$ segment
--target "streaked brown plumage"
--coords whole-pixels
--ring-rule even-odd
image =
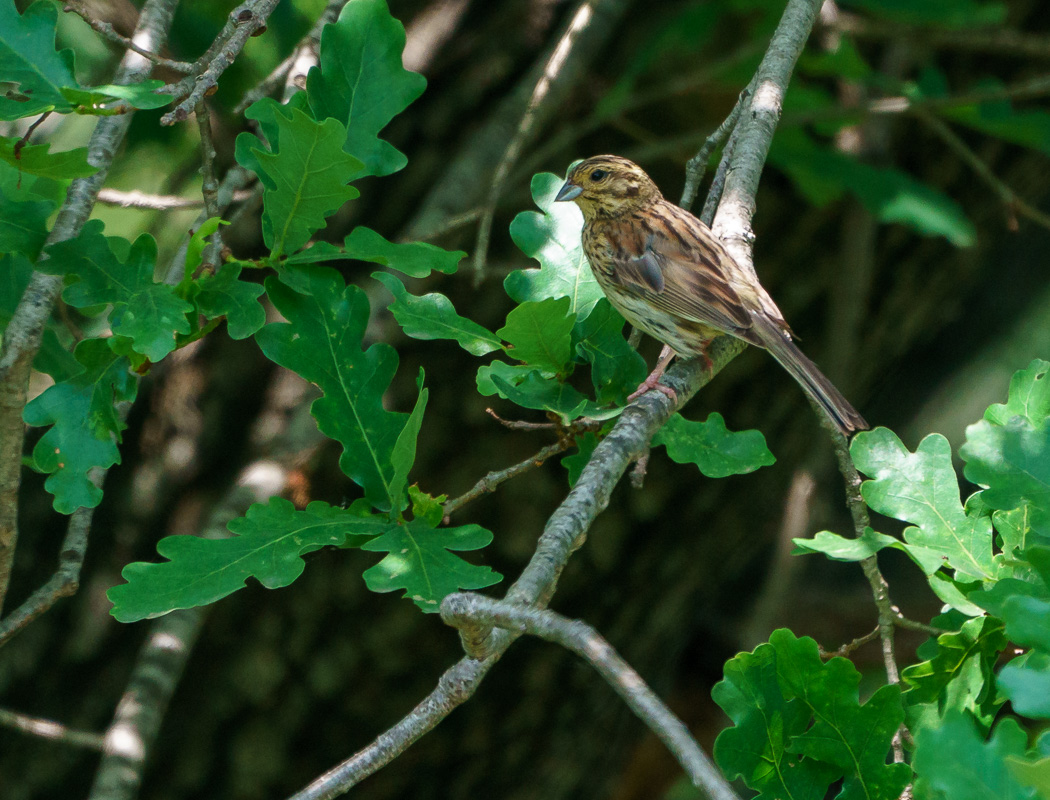
[[[709,342],[720,333],[730,334],[769,351],[823,409],[845,435],[869,427],[863,418],[791,340],[792,332],[772,299],[750,273],[739,267],[712,231],[691,213],[664,199],[657,186],[639,166],[619,156],[603,155],[587,159],[573,168],[556,199],[575,201],[584,214],[583,247],[596,278],[610,302],[631,323],[685,357],[703,355]],[[641,388],[652,388],[671,356],[667,356]]]

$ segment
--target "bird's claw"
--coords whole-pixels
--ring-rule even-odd
[[[659,382],[660,376],[656,376],[650,375],[632,394],[628,396],[627,401],[629,404],[642,395],[654,389],[664,394],[673,402],[677,402],[677,394],[673,388]]]

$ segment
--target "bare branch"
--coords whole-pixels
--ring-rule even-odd
[[[991,169],[943,120],[921,108],[914,108],[914,113],[921,121],[959,156],[974,172],[983,181],[999,196],[1007,214],[1008,227],[1012,230],[1018,230],[1016,215],[1024,217],[1045,228],[1050,229],[1050,215],[1043,212],[1023,200],[1004,182]]]
[[[570,448],[573,444],[572,440],[565,440],[546,446],[534,455],[517,464],[502,470],[492,471],[479,480],[468,492],[447,502],[444,506],[444,511],[446,518],[471,501],[485,494],[493,492],[503,482],[540,466],[549,458]]]
[[[0,725],[15,729],[31,735],[64,743],[73,746],[96,750],[103,750],[103,737],[98,734],[74,730],[60,723],[19,713],[8,709],[0,709]]]
[[[279,0],[247,0],[232,11],[223,29],[205,54],[193,66],[193,73],[177,83],[164,88],[163,91],[181,99],[174,109],[161,117],[161,124],[168,125],[187,119],[201,101],[214,90],[220,77],[238,56],[249,38],[264,29],[268,18]]]
[[[131,39],[122,35],[115,30],[112,24],[95,19],[82,4],[81,0],[68,0],[63,10],[77,15],[94,30],[105,38],[121,47],[136,53],[156,65],[179,72],[188,73],[193,71],[193,63],[172,60],[161,57],[138,45]]]
[[[729,138],[731,132],[735,129],[741,114],[751,96],[751,87],[749,84],[741,93],[731,112],[723,122],[704,142],[697,153],[686,164],[686,179],[679,205],[687,210],[691,210],[712,153]],[[708,197],[708,201],[717,204],[717,198],[712,192]],[[726,158],[721,161],[726,164]]]
[[[846,657],[860,647],[878,638],[880,634],[880,629],[877,625],[872,631],[841,646],[836,651],[827,651],[818,645],[819,653],[820,657],[825,660],[837,657]]]
[[[593,5],[604,0],[583,0],[578,7],[568,27],[559,40],[536,83],[517,128],[496,168],[478,228],[473,264],[476,285],[480,282],[484,272],[495,210],[505,181],[537,123],[539,110],[548,99],[552,85],[557,79],[571,52],[575,42],[590,24],[594,13]]]
[[[174,691],[201,627],[203,613],[200,608],[175,611],[153,622],[146,643],[140,652],[127,688],[118,705],[114,718],[105,735],[103,754],[88,800],[132,800],[137,796],[147,754],[158,732],[169,700]]]
[[[31,364],[40,346],[44,329],[63,284],[63,278],[35,271],[5,331],[0,349],[0,608],[6,594],[17,536],[17,508],[24,434],[22,419]],[[94,175],[72,181],[40,258],[47,258],[47,246],[76,237],[90,214],[97,194],[107,175],[116,153],[132,121],[133,113],[100,117],[89,141],[87,161],[98,170]],[[178,0],[147,0],[142,9],[134,38],[147,50],[159,50],[166,38]],[[127,52],[119,64],[113,83],[125,86],[145,80],[152,68],[152,63],[135,52]]]
[[[558,644],[573,652],[589,663],[614,689],[637,717],[651,729],[676,758],[695,786],[703,789],[713,800],[740,800],[736,794],[694,739],[685,725],[659,698],[638,674],[593,627],[579,620],[571,620],[549,610],[527,607],[468,593],[459,593],[446,596],[441,606],[442,619],[448,624],[461,630],[475,628],[479,625],[495,626],[521,634],[527,633]]]

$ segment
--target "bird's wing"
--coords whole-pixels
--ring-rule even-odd
[[[618,221],[617,229],[607,231],[613,241],[612,276],[624,289],[642,298],[663,312],[707,325],[750,341],[754,338],[751,309],[765,311],[765,291],[748,279],[721,244],[696,217],[664,201],[641,215]],[[779,321],[778,313],[769,315]]]

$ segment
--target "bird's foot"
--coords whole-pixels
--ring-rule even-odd
[[[628,396],[627,402],[630,403],[647,392],[655,389],[666,395],[673,402],[677,402],[677,394],[673,388],[659,382],[664,372],[663,368],[658,367],[644,380],[632,394]]]

